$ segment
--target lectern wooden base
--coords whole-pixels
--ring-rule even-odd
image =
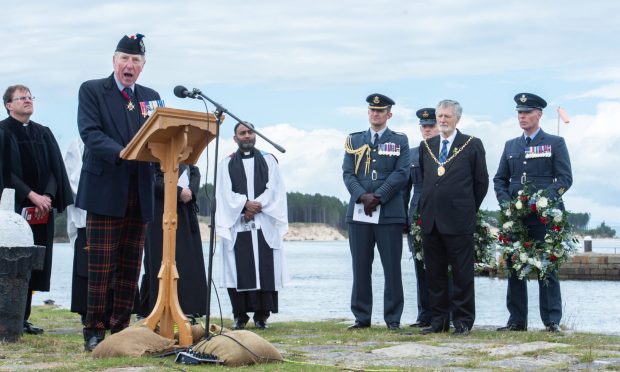
[[[158,108],[123,151],[120,156],[124,159],[159,162],[164,176],[164,211],[162,220],[163,238],[162,264],[158,275],[159,281],[159,290],[157,300],[153,310],[146,320],[146,326],[154,331],[159,323],[159,335],[174,339],[174,323],[179,327],[179,345],[184,347],[193,344],[190,322],[183,313],[178,300],[177,283],[179,276],[176,265],[177,196],[178,170],[179,163],[195,164],[201,152],[214,137],[216,132],[214,115],[168,108]]]

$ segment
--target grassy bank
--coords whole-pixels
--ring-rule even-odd
[[[384,327],[379,326],[359,331],[347,331],[346,324],[336,321],[319,322],[274,322],[269,329],[256,332],[276,346],[287,361],[283,363],[246,367],[245,370],[290,371],[300,371],[333,369],[374,370],[442,370],[450,369],[470,370],[507,370],[608,369],[620,369],[620,337],[566,331],[558,334],[537,331],[502,333],[489,329],[475,328],[469,337],[461,337],[445,334],[425,336],[419,335],[416,329],[406,327],[398,331],[389,331]],[[208,368],[225,368],[205,365],[191,366],[174,363],[174,357],[158,358],[117,358],[95,359],[83,351],[81,328],[78,316],[66,310],[48,306],[33,307],[32,322],[46,329],[45,334],[40,336],[24,335],[21,341],[16,343],[0,343],[0,370],[91,371],[133,367],[132,371],[149,370],[183,370],[190,371]],[[230,326],[230,320],[224,320],[224,326]]]

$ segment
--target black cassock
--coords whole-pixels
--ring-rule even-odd
[[[192,165],[179,164],[179,176],[186,172],[189,179],[189,186],[194,198],[188,203],[181,202],[180,197],[182,188],[177,186],[177,217],[176,246],[176,265],[180,277],[177,283],[178,296],[181,308],[185,314],[202,316],[206,314],[206,294],[207,286],[201,238],[197,215],[196,196],[199,190],[200,178],[200,173],[198,168]],[[159,285],[158,274],[161,266],[163,245],[162,217],[164,208],[164,190],[163,173],[158,168],[155,174],[155,191],[154,220],[148,227],[145,244],[144,263],[145,272],[143,276],[140,289],[141,311],[144,315],[148,315],[152,310],[157,300]]]
[[[69,205],[73,203],[73,199],[70,186],[61,153],[57,143],[50,129],[32,121],[26,126],[11,116],[0,122],[0,126],[4,133],[2,147],[2,157],[8,179],[4,179],[4,187],[15,189],[15,212],[21,214],[22,208],[34,206],[26,196],[31,190],[39,194],[49,194],[52,199],[52,206],[56,211],[61,212]],[[39,291],[49,291],[52,262],[54,229],[54,218],[53,213],[49,216],[47,224],[30,225],[33,233],[34,243],[46,247],[44,270],[33,270],[28,289]]]

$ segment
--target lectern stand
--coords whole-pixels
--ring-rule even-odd
[[[159,323],[159,332],[161,336],[174,339],[173,325],[177,324],[179,331],[179,345],[184,347],[192,344],[191,327],[181,308],[178,300],[177,283],[179,276],[176,266],[177,192],[179,163],[195,164],[204,148],[216,135],[216,120],[213,114],[169,108],[157,108],[126,147],[121,153],[122,159],[156,162],[160,163],[161,170],[164,174],[164,209],[162,221],[163,241],[162,264],[158,275],[159,281],[159,289],[156,303],[152,312],[146,319],[146,326],[153,331]]]

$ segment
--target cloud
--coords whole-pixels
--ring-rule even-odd
[[[614,99],[620,99],[620,82],[617,83],[607,84],[599,87],[576,95],[570,96],[569,98],[577,99],[580,98],[591,98]]]
[[[340,176],[344,137],[350,132],[366,129],[366,109],[357,98],[376,90],[392,96],[398,102],[389,126],[408,135],[411,145],[418,145],[420,138],[414,104],[428,105],[448,96],[463,102],[466,111],[458,128],[483,139],[490,175],[495,173],[505,140],[519,134],[510,96],[520,90],[538,92],[551,101],[574,100],[566,107],[573,122],[561,128],[572,158],[575,183],[565,197],[570,210],[572,195],[612,209],[618,207],[618,178],[612,170],[617,162],[620,77],[615,35],[620,34],[620,24],[612,15],[620,13],[620,2],[606,1],[585,7],[580,0],[568,0],[561,3],[524,0],[517,3],[490,0],[470,1],[378,1],[367,3],[355,0],[299,2],[266,0],[259,5],[242,1],[208,2],[193,0],[177,3],[161,0],[127,2],[116,0],[90,4],[75,0],[60,0],[38,4],[35,12],[31,3],[13,1],[3,5],[4,18],[0,30],[5,58],[0,61],[0,86],[22,83],[31,87],[38,98],[35,120],[50,126],[62,145],[76,136],[77,89],[82,81],[109,75],[113,50],[122,35],[139,32],[146,35],[147,63],[139,81],[159,91],[170,106],[192,109],[197,107],[171,97],[171,86],[181,83],[212,90],[215,97],[247,117],[260,117],[264,131],[288,149],[286,154],[278,154],[290,190],[348,197]],[[552,109],[547,111],[542,124],[545,130],[554,134],[557,123]],[[229,135],[222,136],[221,153],[232,152],[235,147]],[[496,209],[492,188],[483,206]],[[602,218],[608,220],[611,209],[601,208]],[[201,170],[206,169],[206,153],[201,160]],[[269,145],[259,141],[259,147],[272,151]]]
[[[17,68],[12,58],[0,61],[1,69],[20,78],[33,73],[40,79],[62,85],[83,81],[100,68],[107,72],[113,47],[123,33],[141,32],[147,35],[148,73],[156,85],[174,77],[181,81],[193,80],[199,83],[259,83],[268,81],[273,85],[317,85],[473,74],[486,74],[521,71],[543,65],[552,70],[566,71],[587,58],[598,62],[614,60],[614,50],[604,43],[582,42],[578,53],[574,53],[576,42],[598,37],[599,33],[618,34],[620,26],[607,15],[618,13],[618,6],[611,2],[584,10],[580,1],[567,1],[560,7],[531,0],[516,4],[491,1],[467,1],[456,4],[447,1],[364,3],[354,0],[303,2],[265,1],[259,6],[240,1],[214,2],[206,3],[195,0],[177,4],[164,1],[130,2],[113,1],[86,5],[73,1],[62,1],[44,5],[36,12],[30,11],[31,4],[11,2],[4,7],[6,14],[20,14],[20,17],[6,17],[1,30],[6,55],[26,56]],[[536,11],[527,15],[527,27],[522,16],[514,16],[528,7],[528,3],[535,5]],[[592,19],[587,28],[574,29],[575,22],[581,22]],[[552,46],[533,49],[532,42],[541,46]]]

